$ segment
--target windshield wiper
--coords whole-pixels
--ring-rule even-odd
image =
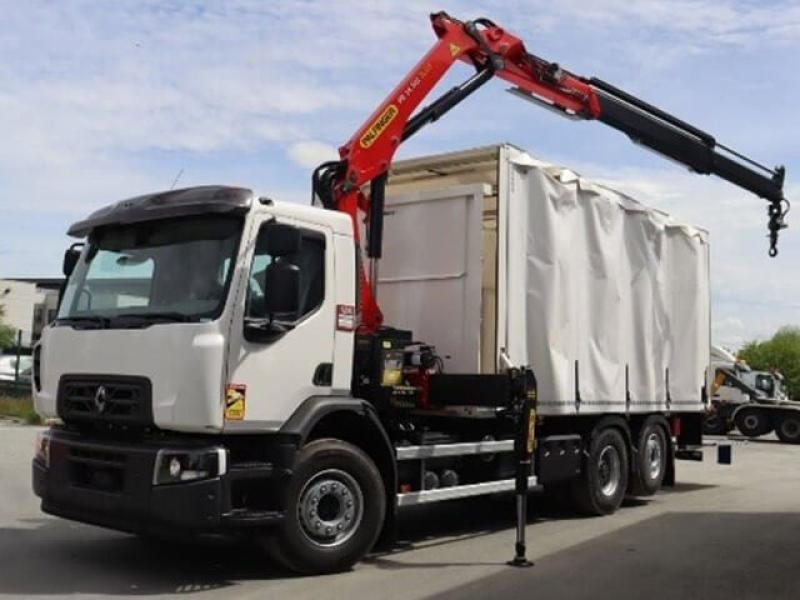
[[[94,325],[99,329],[109,327],[111,318],[97,315],[93,315],[91,316],[72,316],[60,318],[56,318],[58,323],[69,324]],[[91,328],[90,326],[85,328]]]
[[[176,322],[188,322],[197,321],[195,317],[184,313],[164,311],[165,312],[137,313],[124,313],[111,317],[95,315],[66,317],[57,319],[57,324],[74,325],[84,329],[106,329],[114,327],[145,327],[155,323]]]
[[[178,312],[170,311],[162,312],[136,313],[125,313],[114,316],[114,319],[128,319],[147,323],[154,322],[188,322],[196,320],[193,316]]]

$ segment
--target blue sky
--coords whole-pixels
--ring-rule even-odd
[[[578,73],[603,78],[707,130],[724,143],[769,165],[787,165],[789,197],[800,201],[800,163],[797,56],[800,52],[800,3],[717,0],[580,0],[487,2],[355,0],[278,2],[235,0],[214,3],[130,1],[101,2],[0,0],[0,133],[0,276],[58,275],[68,225],[89,210],[121,198],[169,187],[180,172],[179,186],[222,182],[249,186],[278,199],[308,202],[310,167],[330,156],[434,41],[427,14],[441,8],[462,19],[486,15],[524,39],[529,50]],[[501,82],[493,82],[401,149],[401,157],[507,141],[594,178],[599,178],[681,218],[709,228],[712,241],[713,333],[716,340],[734,347],[747,339],[768,336],[782,324],[800,323],[800,219],[782,237],[778,259],[766,258],[765,203],[724,182],[690,174],[629,143],[622,135],[594,122],[570,123],[507,95]],[[470,73],[463,66],[441,85],[444,89]]]

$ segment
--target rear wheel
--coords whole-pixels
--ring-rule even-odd
[[[292,478],[286,489],[284,501],[286,516],[273,536],[267,540],[268,549],[273,558],[293,571],[311,574],[335,572],[348,569],[361,559],[374,545],[382,527],[385,513],[385,492],[380,474],[372,460],[360,449],[341,440],[322,439],[311,442],[300,451]]]
[[[754,408],[748,408],[737,412],[734,419],[736,426],[743,435],[750,437],[755,437],[763,435],[767,433],[772,429],[770,421],[764,411]]]
[[[706,415],[704,421],[703,430],[706,435],[722,435],[726,434],[729,428],[728,428],[726,420],[718,411],[716,411]]]
[[[626,444],[621,433],[615,429],[608,428],[598,432],[590,442],[589,452],[581,476],[571,483],[571,495],[576,508],[579,512],[589,515],[603,515],[613,513],[622,503],[628,484],[629,462]]]
[[[661,487],[667,467],[668,449],[667,439],[665,431],[654,419],[648,419],[643,425],[640,431],[635,458],[637,461],[638,473],[632,489],[633,495],[648,496],[655,494]]]
[[[796,444],[800,443],[800,415],[790,414],[784,414],[780,419],[776,427],[776,433],[779,439],[784,442]]]

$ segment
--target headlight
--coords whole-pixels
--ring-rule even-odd
[[[225,448],[207,448],[199,450],[160,450],[157,454],[154,468],[153,485],[158,485],[201,480],[224,475],[227,468],[227,454]]]
[[[50,454],[50,437],[48,429],[37,433],[35,444],[35,459],[44,464],[44,466],[49,468]]]

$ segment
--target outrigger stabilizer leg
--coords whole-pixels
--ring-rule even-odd
[[[516,567],[530,567],[534,564],[526,558],[527,503],[533,451],[534,451],[536,418],[535,410],[537,394],[537,387],[535,375],[531,369],[513,367],[508,370],[512,391],[512,402],[517,423],[517,434],[515,440],[515,454],[517,462],[515,490],[516,494],[516,537],[514,558],[506,564]]]

